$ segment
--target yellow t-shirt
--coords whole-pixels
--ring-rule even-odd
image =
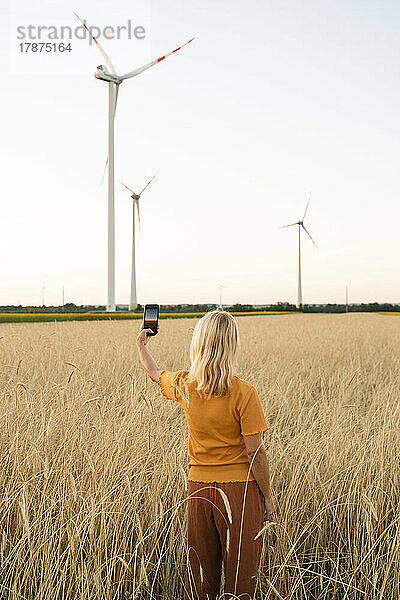
[[[242,436],[263,432],[269,429],[257,391],[252,385],[236,376],[233,378],[231,391],[229,396],[220,397],[212,396],[208,399],[202,398],[196,391],[196,382],[186,381],[188,371],[171,372],[164,369],[160,374],[159,383],[163,395],[167,398],[179,402],[184,410],[189,430],[188,450],[190,458],[188,479],[193,481],[210,482],[246,481],[255,479],[251,471]]]

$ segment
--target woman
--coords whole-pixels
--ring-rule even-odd
[[[175,372],[160,369],[146,348],[151,330],[142,330],[138,335],[137,344],[141,362],[152,380],[158,383],[164,396],[182,404],[188,424],[189,432],[188,516],[187,536],[188,546],[188,564],[185,586],[185,600],[215,600],[220,591],[221,569],[223,560],[225,577],[225,598],[232,594],[244,600],[254,597],[262,543],[262,537],[257,535],[266,520],[270,520],[274,507],[270,486],[268,461],[260,433],[269,429],[255,387],[233,374],[239,339],[237,323],[230,313],[217,309],[202,317],[195,326],[190,348],[191,366],[189,371],[183,370]]]

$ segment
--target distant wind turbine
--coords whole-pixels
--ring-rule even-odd
[[[136,309],[137,305],[136,273],[135,246],[135,206],[136,206],[139,229],[140,231],[140,212],[139,201],[142,194],[145,190],[155,178],[159,171],[148,181],[148,182],[138,195],[129,187],[120,181],[121,185],[123,185],[127,190],[131,192],[131,198],[133,199],[132,208],[133,206],[132,217],[132,252],[131,275],[131,284],[130,299],[129,310],[132,311]]]
[[[317,245],[304,225],[304,222],[309,205],[311,197],[311,192],[310,192],[308,200],[303,217],[302,219],[294,223],[293,223],[280,227],[284,228],[293,226],[298,225],[298,292],[297,307],[301,309],[303,304],[302,297],[302,287],[301,264],[301,229],[303,229],[317,248]]]
[[[194,38],[170,52],[150,62],[123,75],[117,74],[109,57],[92,34],[84,21],[75,13],[74,13],[96,44],[104,59],[107,65],[109,70],[103,65],[98,66],[95,75],[96,78],[107,82],[109,86],[108,135],[108,281],[107,304],[107,311],[115,311],[115,219],[114,196],[114,121],[118,95],[119,86],[124,80],[137,76],[179,50],[191,42]]]

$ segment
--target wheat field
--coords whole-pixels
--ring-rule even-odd
[[[181,406],[162,397],[157,386],[146,379],[136,356],[135,339],[140,322],[131,321],[0,324],[0,599],[58,600],[181,599],[186,564],[185,541],[187,454],[187,426]],[[279,514],[265,535],[256,598],[295,600],[397,600],[400,596],[400,537],[399,532],[400,466],[400,317],[371,314],[298,315],[239,317],[241,348],[237,374],[257,386],[270,430],[263,434],[271,469],[272,484]],[[148,345],[162,368],[175,370],[189,366],[188,347],[195,319],[162,320],[160,334]]]

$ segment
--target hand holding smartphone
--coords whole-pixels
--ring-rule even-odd
[[[143,320],[143,329],[151,329],[152,333],[149,333],[149,335],[156,335],[158,331],[159,308],[159,304],[146,304],[145,306]]]

